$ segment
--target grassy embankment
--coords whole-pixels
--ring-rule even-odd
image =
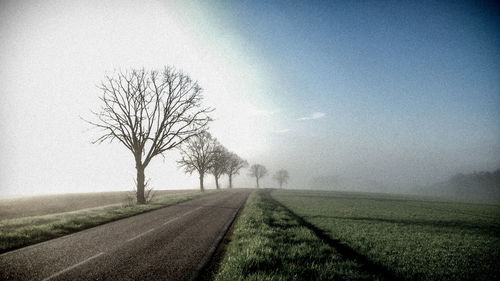
[[[127,203],[126,194],[106,193],[80,194],[81,201],[77,200],[79,195],[65,195],[43,196],[36,198],[26,198],[4,199],[0,200],[0,210],[10,206],[11,212],[2,216],[11,218],[0,220],[0,253],[26,246],[75,232],[119,219],[128,217],[200,197],[216,191],[206,191],[202,193],[198,191],[170,192],[159,191],[151,203],[144,205],[138,205]],[[30,207],[25,201],[32,202],[36,204]],[[96,208],[95,204],[103,204]],[[28,213],[32,216],[22,216]],[[32,214],[45,214],[33,216]]]
[[[409,280],[499,280],[500,273],[500,206],[431,200],[407,196],[333,192],[277,191],[263,191],[253,195],[237,224],[230,244],[215,280],[265,279],[270,280],[337,280],[362,279],[360,277]]]

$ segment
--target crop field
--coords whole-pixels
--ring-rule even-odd
[[[500,206],[448,201],[418,197],[363,193],[261,190],[252,195],[237,222],[225,255],[213,279],[218,280],[428,280],[497,280],[500,276]]]
[[[197,191],[185,190],[181,191],[160,191],[149,204],[143,205],[131,204],[126,192],[93,193],[38,196],[34,197],[2,199],[0,203],[0,211],[8,206],[12,209],[7,217],[12,217],[0,220],[0,253],[65,235],[98,225],[171,205],[217,192],[213,190],[203,192]],[[28,202],[34,203],[30,209]],[[34,213],[42,215],[25,215]]]
[[[271,196],[294,213],[326,234],[332,239],[338,240],[356,252],[405,280],[500,280],[500,206],[449,201],[427,200],[416,197],[374,194],[327,192],[273,191]]]

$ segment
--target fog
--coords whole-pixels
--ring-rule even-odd
[[[250,162],[265,165],[270,172],[262,181],[263,187],[278,187],[272,176],[279,168],[288,170],[291,178],[285,188],[304,189],[333,189],[409,193],[417,186],[426,186],[445,181],[454,174],[496,170],[500,167],[500,56],[499,8],[490,4],[387,3],[381,4],[339,2],[332,4],[303,4],[299,2],[253,3],[225,1],[31,1],[0,1],[0,127],[0,196],[56,193],[134,190],[135,166],[132,155],[120,142],[91,144],[100,134],[80,118],[89,118],[100,105],[98,84],[113,71],[136,68],[157,69],[170,65],[182,70],[198,82],[204,90],[204,105],[215,108],[209,130],[225,147]],[[197,174],[187,175],[177,166],[179,151],[173,150],[153,160],[145,171],[153,189],[199,188]],[[235,187],[255,187],[245,168],[234,179]],[[213,177],[208,174],[206,184],[214,188]],[[225,188],[228,180],[223,176],[222,184]]]

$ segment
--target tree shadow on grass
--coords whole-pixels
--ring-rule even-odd
[[[287,212],[291,218],[290,222],[277,222],[270,219],[267,222],[270,226],[284,229],[292,227],[305,227],[310,230],[322,241],[328,245],[339,254],[341,255],[344,260],[354,261],[359,265],[359,269],[373,276],[378,276],[385,280],[404,280],[399,276],[398,276],[387,268],[370,260],[369,258],[337,240],[333,239],[327,234],[320,229],[308,222],[288,208],[273,198],[270,194],[271,190],[266,190],[261,192],[261,195],[264,200],[269,202],[279,208],[274,208],[273,211],[281,209]],[[322,253],[320,260],[326,259],[336,253],[327,250]],[[295,259],[291,260],[292,263],[303,262]],[[278,266],[278,264],[274,264],[273,266]],[[295,224],[291,223],[295,220]],[[303,241],[307,243],[311,241]]]
[[[496,224],[475,224],[468,221],[458,220],[433,220],[411,219],[389,219],[385,218],[363,217],[349,217],[335,216],[316,215],[312,216],[304,216],[304,218],[311,219],[325,219],[338,220],[359,221],[394,224],[408,226],[431,227],[438,229],[449,229],[445,231],[449,233],[451,228],[454,232],[462,230],[467,230],[473,232],[478,232],[496,237],[500,235],[500,227]]]
[[[264,211],[267,217],[264,221],[264,225],[265,231],[259,233],[261,246],[255,250],[256,254],[244,261],[243,271],[245,278],[252,279],[259,279],[265,276],[273,280],[289,280],[292,275],[294,280],[378,280],[383,278],[368,273],[361,269],[360,265],[352,261],[343,259],[334,249],[330,247],[294,219],[286,219],[284,223],[280,223],[283,216],[278,219],[268,217],[278,213],[281,215],[285,211],[279,207],[271,209],[265,203],[260,206]]]

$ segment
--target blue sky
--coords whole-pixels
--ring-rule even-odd
[[[203,87],[206,104],[216,108],[210,131],[227,147],[252,163],[265,164],[271,172],[284,168],[291,172],[290,188],[308,188],[315,177],[334,176],[351,179],[357,184],[369,181],[403,191],[416,185],[440,181],[455,173],[497,169],[500,165],[500,8],[492,2],[462,1],[185,1],[178,0],[158,1],[104,0],[70,1],[7,0],[0,2],[0,77],[2,101],[0,105],[1,128],[0,188],[3,194],[19,194],[132,189],[135,172],[129,153],[117,143],[96,146],[89,143],[96,135],[81,119],[99,105],[97,83],[114,70],[142,67],[155,68],[172,65],[185,71]],[[153,161],[146,173],[155,189],[196,187],[197,177],[185,175],[176,166],[178,152],[172,151],[164,159]],[[242,172],[235,185],[248,186],[254,182]],[[276,186],[269,177],[262,182],[266,186]]]
[[[304,112],[322,109],[330,114],[356,112],[359,119],[385,121],[393,116],[402,118],[402,124],[411,126],[431,122],[442,123],[443,129],[462,134],[470,130],[460,130],[465,125],[470,129],[486,129],[484,133],[499,137],[500,81],[497,76],[500,72],[500,22],[498,9],[486,4],[482,6],[466,2],[457,4],[440,1],[393,1],[221,1],[221,9],[229,15],[233,26],[265,60],[279,79],[276,83],[277,92],[269,95],[277,103],[284,103]],[[472,124],[466,124],[472,118]]]
[[[500,160],[500,7],[488,2],[460,1],[219,1],[218,11],[227,18],[234,31],[251,43],[248,47],[261,56],[276,79],[268,95],[276,107],[283,107],[289,120],[282,123],[296,139],[303,136],[305,144],[311,140],[306,137],[313,135],[324,136],[316,145],[332,150],[366,151],[356,163],[372,163],[367,170],[373,170],[376,162],[393,162],[386,167],[407,174],[414,169],[435,170],[419,174],[432,180],[417,180],[414,185],[446,177],[446,173],[498,168]],[[314,122],[297,123],[294,116],[306,115],[312,112],[323,112],[326,117]],[[407,172],[399,170],[408,164]]]

